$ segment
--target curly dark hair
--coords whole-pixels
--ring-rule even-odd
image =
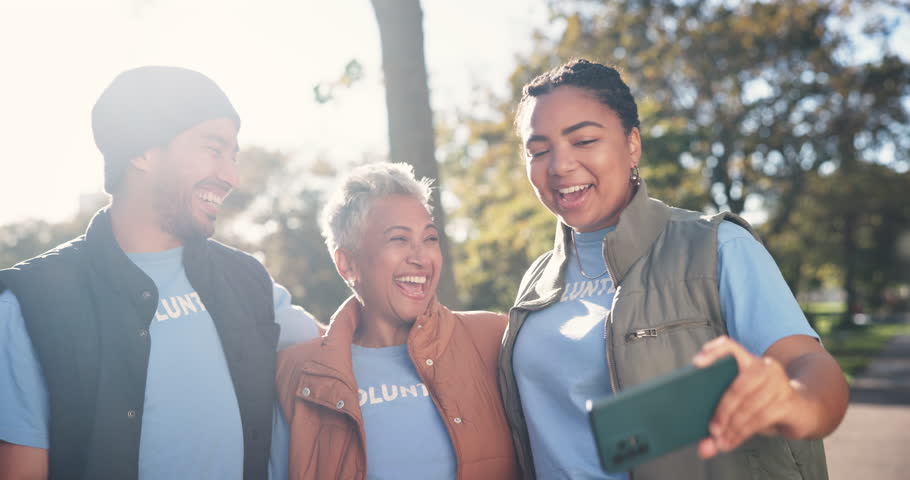
[[[530,98],[543,96],[562,86],[573,86],[591,91],[601,103],[617,113],[623,125],[624,130],[627,135],[635,128],[640,128],[637,106],[629,88],[622,79],[619,71],[612,67],[584,59],[577,59],[543,73],[524,85],[515,118],[517,129],[524,113],[525,107]]]

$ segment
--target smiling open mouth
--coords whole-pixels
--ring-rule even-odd
[[[219,210],[226,196],[227,195],[220,195],[209,190],[197,190],[194,196],[201,201],[200,207],[203,215],[209,218],[210,221],[214,221],[219,213]]]
[[[429,279],[429,276],[414,275],[398,276],[394,278],[397,286],[404,292],[406,296],[416,299],[422,299],[425,295],[425,288]]]
[[[224,197],[209,191],[203,191],[196,194],[197,197],[206,202],[219,206],[224,202]]]
[[[572,204],[581,199],[590,188],[593,187],[593,184],[584,184],[582,185],[578,185],[562,188],[556,190],[561,201],[567,204]]]

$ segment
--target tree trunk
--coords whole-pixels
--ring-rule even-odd
[[[842,213],[843,231],[842,247],[844,274],[843,286],[846,297],[846,309],[842,326],[853,326],[853,314],[860,313],[859,297],[856,286],[857,245],[856,238],[856,230],[858,219],[855,207],[844,202],[845,209]],[[850,113],[846,113],[840,123],[840,136],[838,144],[838,153],[840,157],[840,169],[843,180],[843,193],[849,198],[860,199],[854,177],[857,169],[858,154],[855,145],[855,138],[863,121]]]
[[[375,13],[380,32],[388,118],[389,142],[389,160],[395,162],[405,162],[413,165],[417,178],[425,177],[433,179],[435,186],[432,199],[434,218],[441,230],[441,246],[444,264],[438,289],[439,300],[449,307],[458,308],[458,301],[454,283],[453,262],[451,258],[448,238],[445,234],[446,216],[440,201],[441,184],[438,165],[435,156],[435,138],[424,51],[424,42],[422,26],[422,12],[419,0],[371,0]]]
[[[844,270],[844,288],[846,296],[846,310],[842,326],[853,326],[853,314],[860,313],[856,288],[855,260],[856,252],[855,229],[857,221],[856,216],[853,212],[847,212],[843,217],[843,240]]]

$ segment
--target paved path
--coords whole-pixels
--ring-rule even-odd
[[[910,336],[900,336],[891,340],[880,354],[869,365],[863,374],[857,377],[851,389],[851,401],[845,418],[839,429],[825,440],[826,451],[830,480],[910,480]]]

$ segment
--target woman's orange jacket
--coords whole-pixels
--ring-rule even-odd
[[[434,300],[425,314],[418,317],[407,338],[408,352],[448,430],[456,457],[458,479],[516,479],[519,475],[510,433],[504,414],[497,379],[498,352],[506,322],[505,316],[488,312],[452,312]],[[353,374],[351,348],[353,336],[361,317],[361,304],[352,296],[337,311],[325,336],[283,350],[278,357],[277,385],[281,407],[290,425],[289,473],[291,479],[365,479],[367,465],[364,429],[357,384]]]

